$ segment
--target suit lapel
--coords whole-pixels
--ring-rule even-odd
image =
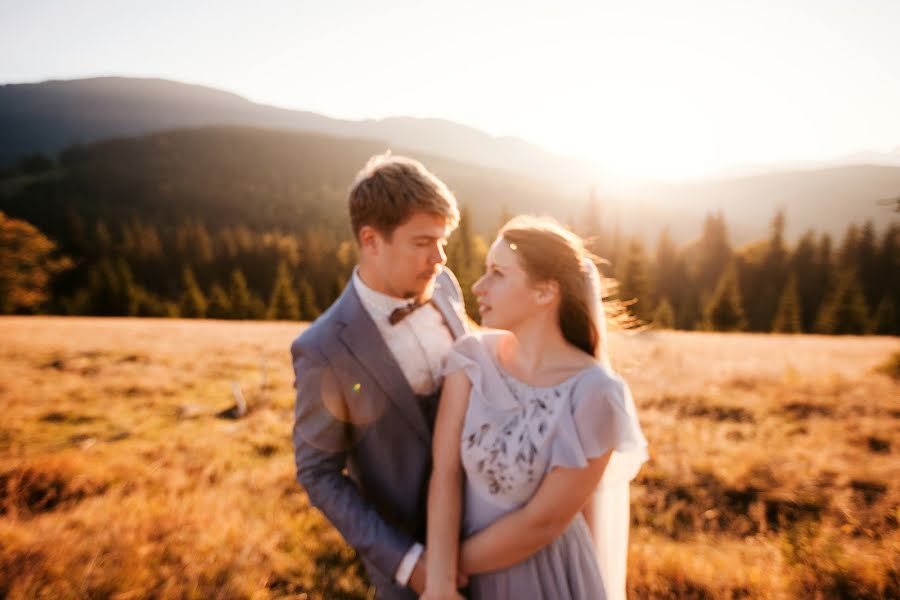
[[[439,280],[435,285],[435,292],[433,295],[433,301],[435,305],[441,313],[454,339],[457,339],[466,333],[466,328],[464,324],[464,310],[461,305],[450,298],[446,291],[442,289],[442,285]]]
[[[351,281],[342,297],[338,319],[345,324],[339,334],[341,341],[383,391],[386,396],[398,407],[413,429],[425,441],[429,443],[431,436],[426,420],[416,400],[416,396],[390,350],[385,343],[378,329],[358,297]]]

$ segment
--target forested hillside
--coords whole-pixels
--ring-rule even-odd
[[[338,296],[356,259],[346,215],[346,193],[353,176],[369,157],[385,149],[377,142],[253,128],[218,127],[162,132],[139,138],[110,140],[67,149],[57,160],[38,157],[23,161],[0,180],[0,210],[4,211],[4,274],[0,276],[3,312],[239,318],[312,319]],[[842,333],[897,333],[896,307],[900,304],[897,221],[890,207],[882,207],[887,223],[849,222],[840,237],[812,227],[794,243],[786,235],[786,212],[772,212],[769,235],[751,243],[734,243],[726,214],[713,211],[686,224],[695,232],[687,242],[679,241],[664,227],[653,243],[611,218],[600,194],[573,199],[524,177],[441,158],[416,155],[454,190],[463,210],[463,220],[448,249],[449,263],[467,289],[480,274],[485,250],[502,219],[516,213],[550,213],[590,240],[593,251],[606,260],[605,273],[620,280],[619,299],[633,302],[632,312],[645,323],[685,329]]]

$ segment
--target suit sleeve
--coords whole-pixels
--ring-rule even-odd
[[[354,482],[344,473],[349,445],[352,441],[352,431],[345,413],[345,403],[338,379],[322,357],[313,351],[305,351],[296,342],[291,348],[295,378],[296,395],[293,440],[298,481],[305,489],[312,505],[322,512],[350,545],[388,580],[392,580],[403,557],[416,541],[386,523],[372,506],[361,495]]]

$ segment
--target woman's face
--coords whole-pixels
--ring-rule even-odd
[[[520,263],[514,244],[510,244],[502,238],[497,238],[492,245],[486,257],[486,273],[471,287],[476,297],[483,327],[510,330],[534,313],[539,307],[536,291]]]

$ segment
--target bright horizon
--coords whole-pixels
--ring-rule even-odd
[[[494,2],[487,8],[470,1],[453,4],[393,2],[376,5],[343,1],[297,5],[286,0],[270,1],[251,11],[209,2],[144,4],[135,2],[63,1],[48,5],[13,0],[0,3],[0,84],[111,75],[166,78],[228,90],[256,102],[354,120],[398,116],[444,118],[498,135],[518,137],[557,153],[594,160],[610,172],[623,175],[678,179],[714,174],[722,170],[787,161],[823,160],[864,151],[890,151],[900,144],[900,38],[900,3],[887,0],[836,2],[665,2]]]

